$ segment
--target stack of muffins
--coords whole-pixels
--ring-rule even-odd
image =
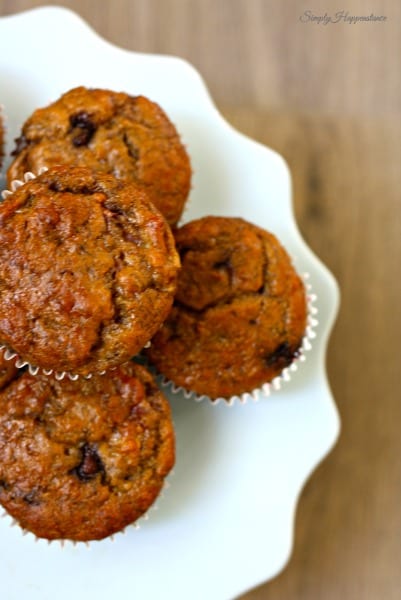
[[[142,352],[157,371],[183,389],[215,399],[247,393],[275,379],[298,355],[306,327],[307,313],[304,285],[275,236],[240,218],[208,216],[177,227],[190,189],[191,170],[189,158],[173,124],[159,106],[144,97],[80,87],[68,92],[50,106],[35,111],[22,128],[7,175],[9,190],[3,192],[0,214],[0,503],[25,529],[44,539],[99,540],[123,529],[146,512],[157,497],[174,462],[174,433],[169,404],[147,369],[132,358]]]

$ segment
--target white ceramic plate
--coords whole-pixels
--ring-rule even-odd
[[[116,48],[98,37],[79,17],[63,8],[48,7],[0,19],[0,99],[7,117],[9,152],[22,123],[35,108],[48,104],[70,88],[80,85],[104,87],[147,96],[160,104],[176,124],[191,155],[194,172],[192,197],[184,221],[207,214],[241,216],[275,233],[293,255],[300,272],[309,272],[318,299],[319,321],[316,340],[306,362],[281,391],[256,403],[211,406],[208,402],[195,403],[178,396],[171,397],[177,436],[177,464],[171,485],[140,529],[129,528],[126,534],[87,546],[39,542],[30,534],[24,537],[18,527],[11,528],[8,517],[0,522],[0,566],[1,598],[39,600],[81,598],[87,600],[118,598],[193,600],[228,600],[273,577],[283,568],[291,553],[296,502],[308,476],[336,442],[340,421],[326,379],[324,362],[327,341],[338,306],[338,289],[332,276],[307,247],[299,234],[292,212],[290,176],[283,159],[275,153],[235,131],[217,112],[198,73],[188,63],[173,57],[137,54]]]

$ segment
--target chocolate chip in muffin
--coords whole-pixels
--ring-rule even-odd
[[[104,466],[98,454],[95,446],[85,442],[81,449],[81,458],[80,462],[72,471],[82,481],[89,481],[98,474],[104,473]]]
[[[277,365],[284,368],[290,365],[294,358],[298,356],[298,351],[291,348],[287,341],[280,344],[273,352],[265,357],[266,362],[269,367]]]
[[[13,151],[11,152],[11,156],[17,156],[24,150],[28,147],[28,141],[25,135],[21,134],[18,138],[15,139],[15,147]],[[23,175],[21,172],[21,176]]]
[[[70,117],[70,121],[72,133],[72,141],[73,145],[77,147],[87,145],[90,141],[93,135],[96,130],[96,126],[88,113],[84,111],[80,111]]]

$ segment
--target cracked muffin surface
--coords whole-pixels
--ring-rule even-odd
[[[175,127],[157,104],[142,96],[130,96],[125,93],[107,90],[78,87],[67,92],[49,106],[36,110],[24,124],[14,152],[15,159],[8,171],[9,185],[13,179],[21,179],[27,170],[37,174],[41,168],[64,164],[88,167],[110,173],[125,181],[133,181],[145,187],[151,200],[172,226],[177,222],[181,214],[190,189],[191,170],[189,158]]]
[[[176,296],[171,313],[153,339],[151,346],[146,352],[149,359],[164,376],[185,389],[214,398],[231,396],[251,391],[276,377],[297,355],[305,331],[307,312],[304,285],[292,266],[289,256],[274,235],[240,218],[218,217],[209,216],[189,223],[176,230],[175,237],[182,264],[178,279]]]
[[[172,304],[179,261],[171,231],[165,220],[149,201],[145,192],[134,184],[126,184],[109,175],[96,173],[84,168],[55,167],[21,186],[0,205],[0,344],[4,344],[34,366],[85,375],[121,364],[139,351],[154,334],[167,315]]]
[[[0,502],[22,527],[40,537],[48,539],[67,539],[85,541],[103,538],[119,531],[140,517],[152,504],[162,488],[164,479],[174,464],[174,434],[169,405],[148,371],[140,365],[129,362],[102,376],[97,375],[88,380],[71,381],[67,379],[58,382],[54,377],[33,376],[26,372],[0,392]]]

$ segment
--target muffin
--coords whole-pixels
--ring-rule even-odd
[[[43,369],[85,375],[121,364],[137,353],[155,333],[167,315],[172,305],[179,260],[171,231],[162,215],[155,209],[142,188],[85,168],[63,166],[53,168],[18,188],[0,204],[0,343],[16,353],[20,359]]]
[[[0,392],[0,503],[21,526],[41,538],[85,541],[102,539],[119,531],[135,521],[148,510],[160,492],[165,478],[174,464],[175,451],[174,434],[169,404],[154,382],[149,372],[142,366],[129,362],[103,376],[97,375],[88,380],[58,381],[53,377],[33,376],[26,372]]]
[[[89,167],[107,172],[127,182],[135,182],[145,187],[151,200],[166,218],[170,225],[174,225],[179,219],[190,189],[191,168],[189,158],[174,126],[163,111],[157,104],[142,96],[132,96],[107,90],[78,87],[67,92],[55,102],[47,107],[36,110],[24,124],[14,152],[15,159],[8,171],[9,184],[13,179],[21,179],[24,172],[30,171],[37,174],[41,168],[64,164]]]
[[[153,339],[150,347],[146,352],[149,360],[164,377],[187,390],[215,399],[220,397],[225,398],[252,391],[278,376],[297,356],[306,327],[307,309],[304,285],[292,266],[289,256],[274,235],[242,219],[209,216],[188,223],[176,231],[175,237],[182,264],[173,308],[168,318]]]

